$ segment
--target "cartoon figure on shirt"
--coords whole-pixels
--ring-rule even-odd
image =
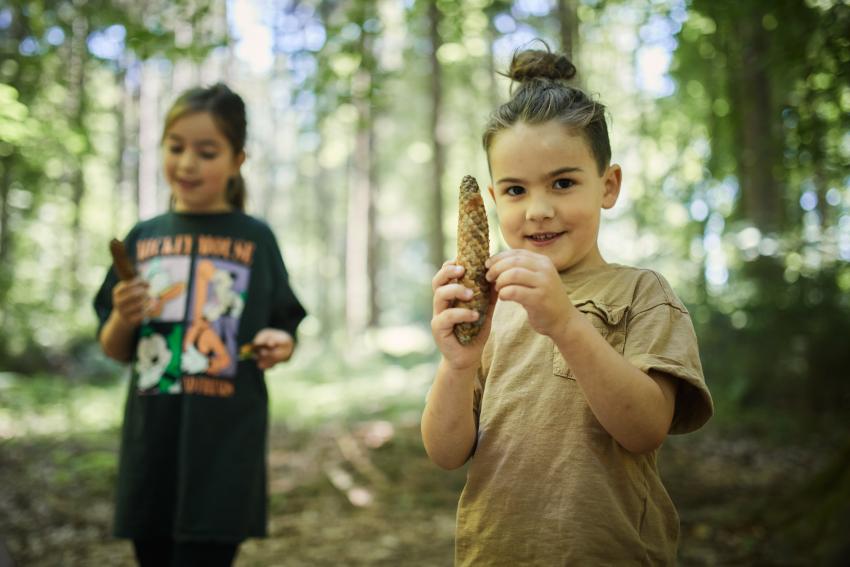
[[[211,260],[200,260],[197,265],[195,279],[195,291],[192,309],[192,322],[184,339],[184,348],[181,365],[182,370],[191,374],[204,373],[215,376],[220,374],[231,366],[232,358],[225,343],[211,324],[221,316],[220,310],[214,309],[208,311],[216,319],[209,319],[207,310],[211,284],[214,291],[217,269]],[[225,271],[225,276],[229,277]]]
[[[155,334],[141,338],[138,343],[136,369],[139,373],[138,388],[145,390],[151,388],[158,384],[160,378],[163,374],[171,358],[171,353],[167,346],[165,338],[159,334]]]
[[[137,348],[135,368],[139,374],[138,389],[144,392],[155,387],[162,392],[179,393],[182,388],[178,379],[179,350],[181,327],[173,327],[167,337],[159,332],[152,332],[150,326],[142,329],[143,335],[140,339]]]
[[[234,285],[237,274],[224,270],[218,269],[213,272],[212,279],[212,283],[214,295],[214,299],[208,301],[203,310],[205,318],[209,321],[215,321],[224,316],[229,316],[238,319],[241,315],[244,305],[244,301],[241,295],[234,291]]]
[[[161,315],[164,308],[167,303],[176,299],[184,292],[186,285],[184,281],[174,282],[171,275],[168,271],[161,269],[158,262],[155,262],[151,269],[145,276],[150,285],[149,292],[151,299],[150,306],[148,312],[150,318],[157,318]]]

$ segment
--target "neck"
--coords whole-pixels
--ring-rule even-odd
[[[234,210],[234,207],[228,203],[219,203],[208,206],[189,206],[179,201],[173,201],[173,210],[176,212],[194,214],[202,214],[217,213],[230,212]]]

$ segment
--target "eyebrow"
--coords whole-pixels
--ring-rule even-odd
[[[552,171],[545,175],[544,179],[550,179],[558,176],[565,173],[572,173],[581,172],[583,171],[580,167],[565,166]],[[524,181],[522,179],[511,177],[505,177],[498,180],[497,184],[508,182],[515,183],[521,183]]]
[[[220,146],[219,142],[212,139],[202,139],[204,140],[197,141],[195,145],[200,146],[212,146],[216,148]],[[179,142],[185,142],[181,136],[172,133],[167,136],[167,138],[172,139]]]

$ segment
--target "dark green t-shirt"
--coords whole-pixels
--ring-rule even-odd
[[[266,224],[239,211],[200,215],[171,212],[137,224],[125,239],[126,248],[140,275],[149,283],[153,307],[137,333],[123,427],[116,501],[115,536],[134,538],[174,537],[179,540],[235,541],[266,535],[266,474],[267,394],[264,375],[253,359],[239,360],[239,346],[249,344],[258,331],[267,327],[282,329],[293,335],[306,313],[288,284],[288,276],[273,233]],[[112,310],[112,288],[118,281],[113,267],[95,298],[94,305],[102,327]]]

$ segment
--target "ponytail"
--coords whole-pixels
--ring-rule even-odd
[[[246,190],[245,183],[241,173],[238,173],[228,180],[227,191],[226,195],[228,203],[236,210],[245,212]]]

